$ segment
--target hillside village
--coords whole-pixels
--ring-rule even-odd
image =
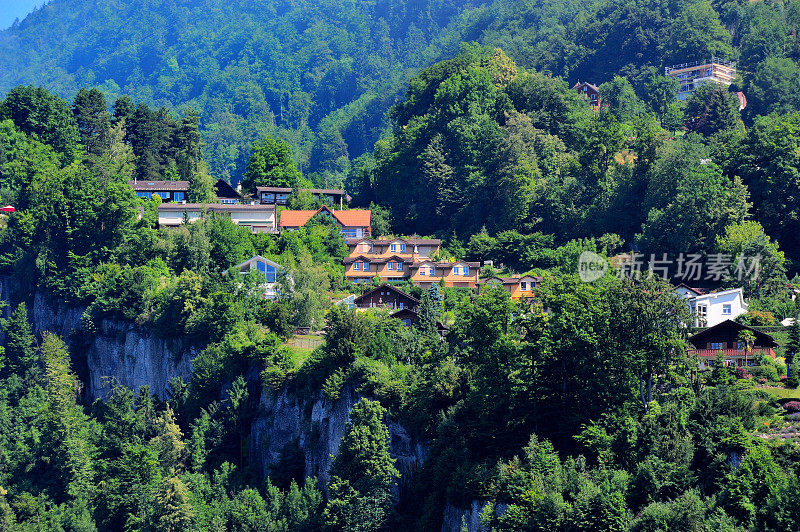
[[[515,532],[551,530],[565,532],[780,532],[800,530],[800,100],[800,1],[519,1],[230,1],[53,0],[0,33],[0,531]]]

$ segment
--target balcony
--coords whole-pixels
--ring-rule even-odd
[[[716,358],[719,353],[723,353],[726,358],[744,358],[745,356],[752,357],[762,354],[775,358],[776,355],[773,349],[768,347],[753,347],[748,354],[745,349],[732,349],[728,348],[722,349],[691,349],[687,350],[687,354],[705,358]]]

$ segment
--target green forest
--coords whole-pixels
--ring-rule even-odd
[[[775,111],[783,113],[799,110],[794,88],[800,75],[797,30],[800,20],[797,2],[600,0],[586,3],[569,0],[421,1],[394,0],[333,2],[321,0],[288,3],[271,0],[218,2],[197,0],[125,1],[56,0],[0,34],[0,93],[23,83],[41,85],[71,99],[80,88],[97,86],[112,100],[125,93],[156,108],[199,113],[206,157],[214,175],[238,182],[245,171],[252,143],[267,134],[284,138],[292,145],[301,168],[319,185],[341,183],[363,164],[359,159],[391,125],[386,111],[401,98],[410,79],[424,67],[454,56],[465,41],[501,48],[518,66],[558,76],[572,84],[579,80],[601,85],[619,75],[627,77],[640,97],[649,92],[647,77],[669,65],[718,57],[736,60],[741,76],[736,85],[747,94],[746,120]]]
[[[17,209],[0,217],[0,530],[477,531],[800,531],[800,320],[785,328],[779,322],[799,315],[795,292],[800,282],[800,132],[799,2],[460,2],[257,2],[55,0],[0,35],[0,203]],[[481,262],[481,278],[528,273],[543,277],[532,301],[513,299],[502,287],[395,286],[420,300],[419,321],[410,328],[381,308],[362,313],[335,302],[361,290],[345,277],[346,241],[333,219],[317,217],[299,230],[256,234],[218,214],[173,229],[158,226],[160,198],[139,198],[127,182],[133,179],[188,180],[191,203],[214,203],[216,178],[245,186],[345,186],[355,208],[371,208],[373,234],[424,235],[443,240],[439,258]],[[734,261],[699,282],[710,289],[742,288],[750,306],[738,321],[776,336],[778,357],[758,356],[756,366],[699,368],[697,356],[687,354],[690,312],[666,274],[625,277],[612,267],[592,283],[580,280],[577,258],[587,250],[614,264],[620,254],[760,257],[759,276],[737,280]],[[132,333],[192,359],[191,371],[132,389],[110,378],[99,388],[91,380],[98,342],[110,343]],[[740,74],[730,87],[705,83],[682,103],[663,66],[714,57],[736,60]],[[282,265],[275,301],[262,297],[259,272],[240,276],[234,267],[257,254]],[[265,463],[264,455],[288,424],[274,414],[282,404],[310,423]],[[598,84],[603,105],[594,110],[571,87],[577,79]],[[69,335],[41,329],[42,313],[54,326],[78,316]],[[309,450],[328,438],[338,445],[320,459]],[[320,333],[318,345],[306,346],[298,327]],[[314,202],[293,193],[290,207]],[[330,463],[309,475],[314,460]],[[748,96],[744,110],[734,92]]]

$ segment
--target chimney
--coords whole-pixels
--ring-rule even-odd
[[[238,184],[237,182],[236,189],[237,193],[241,194],[242,186],[240,181]]]

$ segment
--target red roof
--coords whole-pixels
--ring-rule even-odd
[[[333,212],[333,216],[345,227],[369,227],[371,224],[371,210],[355,210],[339,210]]]
[[[312,210],[283,210],[280,214],[280,227],[300,227],[305,225],[318,211]]]
[[[326,207],[322,207],[317,210],[285,210],[280,213],[280,227],[299,227],[303,226],[315,215],[324,210],[328,212],[344,227],[369,227],[371,223],[371,210],[333,210]]]
[[[0,207],[0,211],[5,212],[13,213],[16,210],[14,206],[9,205],[1,208]]]

